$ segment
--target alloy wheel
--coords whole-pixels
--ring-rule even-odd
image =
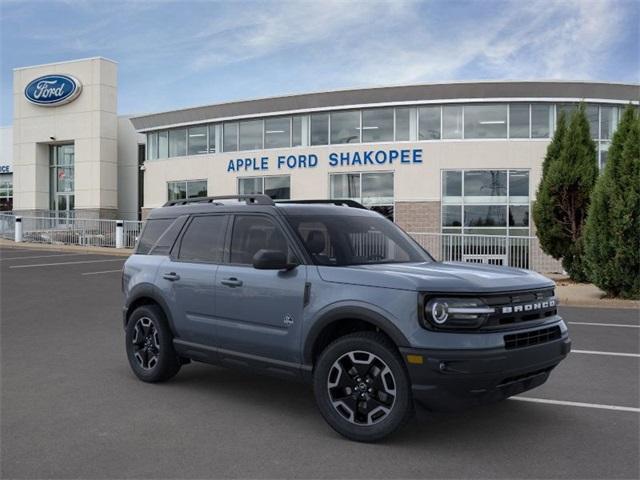
[[[395,403],[396,395],[396,382],[392,372],[388,365],[378,356],[369,352],[358,350],[346,353],[337,359],[330,368],[327,383],[329,397],[334,409],[345,419],[354,424],[361,426],[370,426],[383,420],[391,411]]]
[[[154,323],[149,317],[141,317],[136,323],[134,327],[132,339],[133,347],[133,355],[140,367],[146,370],[151,370],[157,365],[160,348],[159,335]]]

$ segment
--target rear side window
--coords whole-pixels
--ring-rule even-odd
[[[146,255],[156,243],[161,236],[174,221],[176,219],[170,218],[172,219],[148,219],[143,230],[136,249],[136,254],[141,254]]]
[[[221,263],[223,255],[225,234],[226,230],[227,216],[223,215],[212,215],[208,216],[195,216],[188,225],[181,242],[178,258],[183,261],[196,262]]]
[[[153,247],[150,253],[152,255],[168,255],[188,217],[185,214],[184,216],[178,217],[160,237]]]

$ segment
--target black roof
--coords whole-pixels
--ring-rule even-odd
[[[277,211],[287,215],[325,215],[329,213],[333,215],[366,215],[375,214],[357,202],[350,200],[290,200],[279,202],[275,202],[265,195],[236,195],[232,196],[208,197],[168,202],[162,207],[153,209],[147,219],[168,218],[173,218],[184,215],[218,212],[232,213],[237,212],[262,212]]]

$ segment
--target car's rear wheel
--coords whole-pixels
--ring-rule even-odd
[[[314,392],[321,414],[333,429],[348,438],[359,441],[370,442],[382,439],[402,426],[413,414],[413,404],[409,379],[406,370],[394,345],[383,334],[372,332],[359,332],[339,338],[332,343],[321,353],[314,371]]]
[[[155,305],[145,305],[135,309],[129,318],[126,329],[126,348],[128,360],[133,371],[138,378],[146,382],[158,382],[168,380],[177,374],[180,369],[181,363],[173,347],[173,337],[162,310]]]

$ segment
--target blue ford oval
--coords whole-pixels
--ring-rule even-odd
[[[81,88],[81,83],[73,77],[68,75],[47,75],[35,79],[28,84],[25,89],[25,96],[29,102],[39,105],[48,106],[52,106],[64,104],[72,101],[80,94]]]

